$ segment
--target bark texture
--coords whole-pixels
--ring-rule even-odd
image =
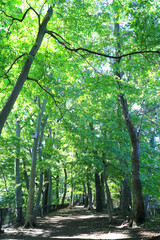
[[[88,193],[87,192],[85,183],[83,183],[83,203],[85,208],[89,207],[88,206]]]
[[[132,147],[132,155],[131,174],[132,193],[133,195],[133,220],[137,223],[143,223],[145,219],[146,214],[145,213],[144,203],[142,194],[142,190],[140,178],[139,173],[139,137],[137,131],[137,130],[132,123],[131,119],[130,118],[127,102],[123,95],[120,95],[119,98],[125,123],[130,136]]]
[[[64,190],[62,199],[61,204],[63,205],[64,204],[67,191],[67,171],[65,167],[64,169],[64,173],[65,177],[64,184]]]
[[[26,185],[27,190],[29,193],[29,180],[26,167],[25,161],[26,160],[22,159],[23,163],[23,170],[24,178]]]
[[[88,195],[88,199],[89,209],[92,209],[93,208],[92,203],[92,190],[90,186],[90,183],[88,177],[87,178],[87,183]]]
[[[104,181],[104,175],[105,174],[101,173],[101,191],[102,205],[104,209],[106,204],[105,203],[105,194]]]
[[[95,172],[95,180],[96,194],[96,211],[98,212],[102,212],[103,209],[102,198],[101,192],[102,194],[101,187],[100,179],[99,174],[97,169]]]
[[[106,164],[104,158],[104,154],[103,156],[104,171],[104,180],[106,193],[107,199],[107,208],[109,216],[109,222],[113,221],[112,220],[113,210],[113,204],[109,188],[107,181],[106,166]]]
[[[37,158],[37,150],[39,138],[41,124],[42,122],[42,116],[44,112],[45,107],[47,102],[47,101],[45,98],[41,107],[41,111],[38,116],[37,118],[37,122],[36,131],[35,133],[33,146],[32,153],[32,157],[31,172],[30,176],[29,193],[27,207],[26,217],[25,222],[25,227],[32,227],[36,226],[36,217],[34,213],[34,201],[35,183],[36,168]]]
[[[121,107],[123,116],[128,132],[129,133],[132,146],[132,154],[131,175],[131,180],[133,199],[133,211],[132,222],[134,221],[137,223],[143,223],[145,219],[145,212],[143,199],[142,194],[142,190],[140,178],[139,173],[139,138],[137,130],[134,126],[131,120],[130,116],[126,99],[124,98],[124,94],[120,94],[119,96],[119,100]],[[114,28],[116,39],[117,37],[117,41],[116,56],[120,55],[121,46],[120,41],[120,28],[118,16],[116,16],[115,19],[115,24]],[[119,59],[115,61],[116,64],[115,75],[117,78],[117,85],[119,89],[122,93],[122,86],[120,80],[122,76],[122,74],[120,71],[120,59]]]
[[[58,205],[59,203],[59,183],[60,179],[59,174],[57,174],[56,179],[56,201]]]
[[[42,143],[44,134],[44,130],[47,123],[48,115],[47,115],[44,120],[44,124],[43,122],[41,129],[41,132],[38,145],[38,159],[41,163],[42,157]],[[39,183],[39,187],[36,201],[36,206],[38,209],[40,204],[42,192],[43,182],[43,172],[41,172],[40,175]],[[44,103],[45,105],[46,103],[46,102]],[[47,99],[45,100],[47,101]]]
[[[21,223],[22,219],[22,195],[21,186],[20,173],[19,158],[18,154],[20,153],[20,148],[18,145],[16,151],[17,156],[15,160],[15,183],[16,185],[15,192],[16,208],[17,206],[16,213],[16,219],[17,223]],[[20,121],[17,120],[16,133],[16,137],[20,138],[20,132],[21,130],[20,125]]]
[[[124,211],[128,211],[131,210],[131,192],[130,188],[128,184],[128,179],[124,179],[122,182],[121,193],[120,205],[120,209],[124,212]]]

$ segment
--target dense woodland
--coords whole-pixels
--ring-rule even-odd
[[[132,211],[131,219],[137,223],[143,223],[148,215],[152,215],[159,211],[160,193],[160,163],[159,159],[160,147],[160,48],[159,40],[160,36],[160,0],[98,0],[42,0],[38,1],[22,0],[0,0],[0,11],[0,106],[1,110],[0,115],[0,208],[13,207],[27,207],[27,211],[25,225],[34,225],[34,208],[43,205],[79,202],[90,208],[95,207],[97,211],[102,211],[106,206],[111,220],[115,208],[119,208],[123,212]]]

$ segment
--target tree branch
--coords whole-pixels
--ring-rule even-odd
[[[55,97],[54,94],[50,93],[47,89],[42,86],[37,79],[31,78],[28,77],[27,80],[29,80],[33,81],[37,83],[39,87],[52,97],[53,100],[60,113],[61,117],[62,120],[64,117],[60,108],[56,100],[55,101]]]
[[[142,129],[142,127],[144,115],[155,110],[155,109],[160,108],[160,104],[157,104],[157,105],[145,110],[145,111],[139,114],[142,115],[140,125],[138,132],[138,137]],[[151,122],[158,126],[160,126],[160,125],[159,125],[153,121],[149,121]]]
[[[8,79],[9,83],[6,88],[1,91],[1,92],[7,88],[9,84],[10,84],[14,85],[10,82],[12,81],[10,80],[8,75],[7,75],[12,68],[15,63],[22,57],[28,54],[29,53],[24,53],[22,54],[15,59],[9,68],[4,74],[7,79]],[[0,78],[4,76],[3,75],[1,76],[0,77]]]
[[[5,74],[9,74],[8,73],[12,68],[15,63],[22,57],[28,54],[29,53],[24,53],[22,54],[15,59]]]
[[[160,127],[160,124],[157,123],[151,120],[148,121],[150,122],[157,126],[158,127]]]
[[[118,0],[118,1],[122,8],[123,7],[125,6],[119,1],[121,0]]]
[[[31,6],[27,1],[27,3],[29,6],[30,7],[26,10],[21,19],[17,18],[7,14],[6,13],[4,10],[0,10],[0,11],[4,13],[6,17],[8,17],[12,19],[12,21],[11,26],[15,20],[16,21],[23,22],[23,21],[25,18],[27,14],[30,10],[34,11],[37,16],[38,16],[38,22],[40,27],[40,16],[32,6],[31,8]]]
[[[160,104],[158,104],[154,106],[145,110],[144,112],[140,113],[140,115],[143,115],[155,110],[155,109],[160,108]]]
[[[65,40],[62,36],[60,36],[60,35],[53,31],[46,30],[46,33],[48,33],[50,36],[57,40],[56,41],[58,41],[59,43],[65,47],[66,46],[65,43],[71,46],[71,44]],[[57,36],[62,39],[65,43],[61,42],[56,36]],[[55,36],[55,35],[57,35]],[[70,50],[70,49],[69,49]]]
[[[28,12],[32,9],[33,10],[30,6],[25,12],[22,17],[21,19],[13,17],[13,16],[6,14],[7,13],[3,10],[0,10],[0,11],[4,13],[6,17],[8,17],[12,19],[12,24],[14,20],[22,22],[26,16]]]
[[[160,51],[158,50],[144,50],[132,52],[124,54],[118,56],[114,56],[103,53],[98,52],[94,51],[84,48],[81,47],[77,48],[72,48],[68,46],[63,42],[58,39],[55,35],[57,35],[58,37],[58,34],[57,34],[52,31],[46,30],[46,34],[47,33],[52,37],[59,43],[63,46],[68,50],[74,52],[84,51],[89,53],[92,54],[100,56],[107,58],[116,59],[120,59],[124,57],[131,56],[131,55],[144,54],[155,53],[160,54]],[[68,44],[70,45],[72,45],[67,42],[68,41],[63,40]],[[59,35],[59,36],[62,40],[63,38]]]
[[[28,2],[29,1],[26,1],[30,8],[31,9],[34,11],[38,18],[38,23],[40,27],[40,16],[36,11]]]

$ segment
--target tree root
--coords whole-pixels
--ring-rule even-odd
[[[27,215],[25,221],[24,227],[26,228],[30,227],[28,228],[32,228],[36,227],[37,224],[36,219],[34,216],[35,215]]]

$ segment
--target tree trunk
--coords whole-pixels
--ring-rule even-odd
[[[104,210],[106,204],[105,203],[105,198],[104,185],[104,175],[102,172],[101,177],[101,192],[102,204]]]
[[[88,195],[86,189],[85,183],[83,183],[83,203],[85,208],[89,207],[88,206]]]
[[[48,190],[47,203],[47,207],[48,205],[50,209],[51,205],[52,193],[52,177],[50,169],[48,172]]]
[[[127,102],[123,95],[120,95],[119,98],[125,123],[129,133],[131,141],[132,147],[132,155],[131,174],[131,179],[133,198],[133,221],[134,221],[139,224],[139,223],[143,223],[145,220],[145,216],[146,216],[145,212],[143,199],[142,194],[142,190],[140,178],[139,173],[139,139],[138,134],[136,129],[133,125],[131,120],[130,117],[128,109]]]
[[[42,204],[45,209],[47,206],[48,191],[49,186],[48,171],[45,171],[44,178],[45,179],[44,182],[45,180],[43,195],[43,199]]]
[[[39,185],[38,192],[36,202],[36,207],[38,208],[40,205],[41,196],[42,192],[43,182],[43,173],[40,174]]]
[[[62,199],[61,204],[63,205],[64,204],[67,191],[67,171],[65,167],[64,170],[65,177],[64,184],[64,190]]]
[[[92,209],[93,208],[92,203],[92,192],[88,178],[87,176],[87,183],[88,195],[89,209]]]
[[[52,177],[51,172],[52,171],[48,170],[48,189],[47,200],[47,204],[49,207],[50,208],[51,207],[52,193]],[[50,128],[49,126],[49,138],[52,138],[51,126]]]
[[[57,174],[56,179],[56,203],[59,204],[59,174]]]
[[[39,216],[37,215],[42,216],[43,214],[42,209],[40,205],[41,198],[43,185],[43,173],[44,172],[40,173],[39,184],[38,192],[37,196],[35,209],[36,211],[36,216]]]
[[[71,201],[70,205],[73,206],[74,206],[74,186],[72,184],[71,195]]]
[[[130,188],[128,184],[128,179],[124,179],[122,182],[121,193],[120,204],[120,208],[122,212],[128,211],[131,210],[131,205],[132,207],[131,200],[131,193]]]
[[[95,175],[95,180],[96,194],[96,211],[98,212],[102,212],[103,208],[101,193],[101,187],[99,175],[98,171],[96,168]]]
[[[121,211],[128,214],[129,213],[125,212],[131,210],[132,206],[131,194],[131,190],[128,184],[127,174],[125,174],[124,178],[121,183],[121,187],[120,200],[120,207]],[[123,118],[120,103],[119,105],[119,101],[118,104],[117,112],[118,122],[118,127],[121,132],[122,129],[122,124]],[[120,165],[128,170],[128,165],[124,158],[120,158]],[[120,139],[121,141],[118,142],[118,147],[121,152],[121,144],[122,139]],[[122,140],[124,141],[126,140],[124,139]]]
[[[152,158],[154,158],[155,144],[156,146],[155,135],[155,129],[151,129],[151,132],[152,136],[151,134],[150,145],[151,151],[153,151]],[[148,206],[149,204],[149,195],[147,195],[149,194],[145,195],[144,199],[145,211],[147,216],[149,216]],[[152,175],[152,169],[150,169],[149,172],[150,175]],[[157,117],[157,112],[155,115],[156,119]]]
[[[23,163],[23,172],[26,185],[27,190],[29,193],[29,180],[26,167],[25,161],[26,160],[22,159]]]
[[[43,204],[42,202],[43,206],[43,213],[49,213],[50,211],[51,204],[51,200],[52,194],[51,196],[52,190],[52,180],[51,171],[49,170],[48,169],[45,173],[45,185],[43,195],[43,202],[42,200]]]
[[[145,212],[143,199],[142,194],[142,190],[140,178],[139,173],[139,139],[137,131],[133,124],[130,118],[127,102],[125,98],[124,99],[124,94],[120,94],[118,99],[120,103],[124,120],[129,134],[130,136],[132,147],[132,154],[131,175],[131,181],[133,197],[133,211],[132,222],[134,221],[137,223],[143,223],[145,219]],[[118,16],[116,16],[115,21],[115,28],[114,28],[116,39],[117,37],[117,47],[116,52],[117,56],[119,55],[121,47],[120,42],[120,29],[118,20]],[[120,64],[120,59],[119,59],[115,61],[116,66],[115,75],[116,77],[117,75],[117,84],[122,93],[122,87],[120,82],[118,81],[121,79]]]
[[[34,201],[35,183],[36,168],[37,156],[37,151],[39,136],[42,119],[42,117],[45,107],[47,100],[46,102],[46,98],[43,102],[41,109],[41,111],[38,116],[37,119],[37,124],[36,131],[34,135],[34,140],[32,152],[32,161],[31,170],[30,179],[29,190],[29,194],[27,206],[26,218],[25,223],[25,227],[32,227],[36,226],[36,217],[34,214]]]
[[[113,221],[112,220],[113,208],[113,203],[112,201],[110,192],[107,181],[106,168],[106,164],[104,159],[104,155],[103,153],[103,157],[102,159],[104,166],[104,180],[106,192],[107,198],[107,206],[109,217],[109,222]]]
[[[18,224],[22,223],[22,195],[21,186],[20,175],[19,162],[19,158],[18,154],[20,153],[20,148],[18,145],[17,148],[16,152],[17,156],[15,160],[15,182],[16,186],[15,191],[16,209],[17,207],[16,212],[16,220]],[[20,125],[20,121],[17,120],[16,135],[17,138],[20,138],[20,130],[21,132]]]
[[[38,150],[38,159],[41,163],[42,157],[42,143],[44,134],[44,130],[47,123],[48,115],[47,115],[41,128],[41,134],[39,139]],[[42,193],[43,181],[43,172],[41,172],[40,175],[39,183],[39,187],[36,201],[36,210],[39,210],[40,206],[41,197]],[[44,102],[44,104],[45,106],[47,102],[47,98]]]
[[[37,126],[37,130],[35,134],[36,135],[34,139],[33,147],[32,152],[32,161],[31,170],[30,179],[29,190],[29,194],[27,206],[27,210],[25,223],[25,227],[32,227],[36,226],[36,220],[34,214],[34,198],[35,184],[36,166],[37,156],[37,152],[38,140],[40,127],[41,119],[40,120],[41,116],[39,115],[38,114]]]
[[[53,11],[52,7],[50,7],[42,22],[42,23],[39,28],[39,29],[35,43],[30,51],[28,55],[28,57],[17,80],[12,91],[3,108],[0,113],[0,134],[1,134],[4,124],[8,116],[11,111],[14,104],[27,78],[34,59],[41,45],[43,39],[46,32],[46,28],[49,21],[53,13]]]

